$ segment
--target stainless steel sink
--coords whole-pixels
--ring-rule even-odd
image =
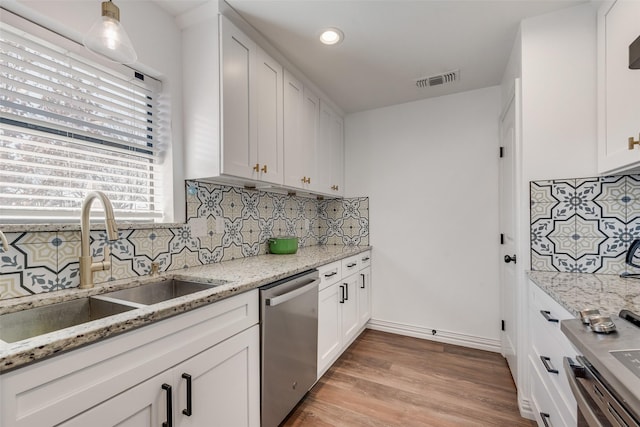
[[[60,303],[53,304],[0,315],[0,340],[10,343],[44,334],[135,309],[136,307],[98,299],[100,298],[87,297]]]
[[[208,284],[171,279],[167,279],[161,281],[113,292],[102,294],[101,297],[111,298],[144,305],[150,305],[209,289],[226,283],[226,281],[221,280]]]

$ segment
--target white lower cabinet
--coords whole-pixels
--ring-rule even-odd
[[[559,326],[561,320],[574,318],[575,317],[534,284],[529,281],[529,314],[530,334],[529,357],[529,370],[531,381],[531,394],[532,406],[539,426],[575,426],[577,422],[577,405],[570,388],[563,365],[563,357],[574,358],[578,353],[561,331]]]
[[[259,325],[255,326],[136,386],[59,425],[66,427],[128,426],[147,427],[164,425],[183,426],[258,426],[259,417],[257,413],[251,414],[259,395],[255,382],[259,375],[258,369],[259,348],[255,343],[259,338]]]
[[[371,294],[370,251],[362,253],[324,266],[319,268],[321,280],[319,293],[318,314],[318,357],[317,361],[318,379],[322,376],[342,353],[362,331],[371,316]]]
[[[0,391],[2,406],[0,425],[15,427],[52,426],[93,426],[219,426],[258,427],[260,422],[260,405],[258,291],[253,290],[60,355],[4,374],[0,378],[2,384]],[[189,416],[188,381],[189,375],[191,383],[191,411]]]

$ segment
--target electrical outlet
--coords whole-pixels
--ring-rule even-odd
[[[216,217],[215,228],[216,235],[217,234],[223,234],[224,232],[225,225],[224,224],[224,218],[222,217]]]
[[[206,218],[193,218],[189,220],[189,224],[191,228],[191,235],[194,237],[202,237],[206,236],[208,232],[207,227],[207,222]]]

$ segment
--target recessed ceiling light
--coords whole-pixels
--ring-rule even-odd
[[[335,28],[328,28],[323,30],[320,36],[320,40],[323,44],[328,45],[333,45],[341,42],[344,38],[344,34],[339,29]]]

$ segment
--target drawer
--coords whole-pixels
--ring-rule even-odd
[[[551,331],[554,333],[550,333],[544,328],[548,328],[547,323],[540,315],[536,317],[536,313],[532,313],[534,318],[531,321],[531,360],[537,369],[542,380],[549,390],[553,400],[565,418],[576,418],[576,402],[571,391],[562,362],[564,357],[575,357],[577,352],[560,331]],[[549,372],[547,367],[551,370],[557,370],[557,373]],[[545,357],[544,363],[541,357]]]
[[[339,281],[342,277],[342,261],[337,261],[335,262],[318,267],[319,275],[321,281],[319,285],[319,291]]]
[[[576,426],[576,420],[575,415],[572,419],[567,413],[561,410],[556,406],[554,396],[547,387],[541,377],[542,373],[537,370],[537,364],[535,360],[530,359],[531,385],[531,398],[536,421],[539,426],[559,427],[572,426]]]
[[[358,258],[360,262],[359,265],[359,270],[361,270],[371,265],[371,251],[367,251],[358,255]]]
[[[361,268],[362,260],[363,256],[360,254],[343,259],[342,262],[342,271],[343,279],[350,275],[360,270]]]

